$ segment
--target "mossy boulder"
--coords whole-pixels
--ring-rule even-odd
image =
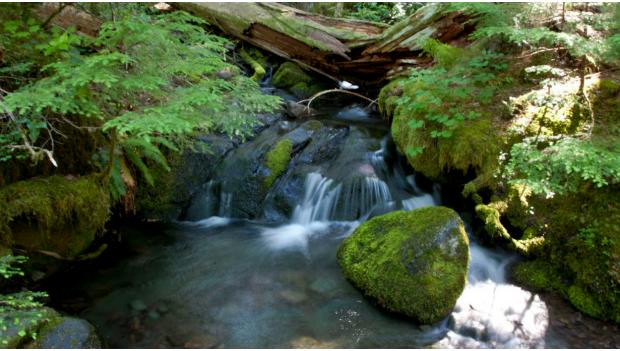
[[[379,305],[391,311],[406,315],[423,324],[432,324],[440,321],[451,312],[465,285],[469,261],[469,244],[462,220],[456,212],[446,207],[426,207],[411,211],[397,211],[373,218],[359,226],[350,237],[345,240],[338,251],[338,260],[347,278],[368,296],[376,300]]]
[[[31,250],[43,250],[52,251],[66,257],[73,257],[83,252],[92,242],[97,234],[104,226],[109,217],[110,199],[108,190],[101,185],[95,176],[82,177],[78,178],[58,176],[27,180],[14,183],[4,187],[0,188],[0,237],[5,244],[11,246],[15,245]]]

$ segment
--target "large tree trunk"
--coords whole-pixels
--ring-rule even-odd
[[[358,20],[333,18],[313,14],[277,3],[175,3],[173,6],[203,18],[220,28],[224,32],[284,58],[295,62],[335,80],[346,80],[365,85],[380,84],[391,75],[398,74],[413,65],[424,65],[429,63],[430,59],[420,57],[419,43],[426,38],[434,38],[448,43],[461,38],[469,30],[465,23],[468,18],[458,13],[445,13],[446,4],[432,4],[425,6],[408,18],[390,27],[382,24]]]

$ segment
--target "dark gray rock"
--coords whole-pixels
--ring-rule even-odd
[[[36,341],[32,343],[29,347],[48,349],[90,349],[101,348],[102,346],[93,326],[85,320],[71,317],[59,317],[51,321],[47,324],[39,331],[39,335]]]

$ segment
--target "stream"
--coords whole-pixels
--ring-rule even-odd
[[[232,150],[216,168],[215,176],[195,196],[182,221],[127,225],[121,229],[124,250],[121,256],[70,273],[50,292],[57,307],[93,322],[107,347],[138,348],[180,347],[219,348],[321,348],[503,347],[567,347],[564,340],[547,332],[549,325],[549,309],[540,296],[506,282],[506,268],[516,258],[503,251],[482,247],[470,233],[471,260],[467,285],[452,314],[437,325],[419,326],[402,317],[385,312],[370,302],[344,278],[336,259],[337,247],[359,224],[371,217],[399,209],[409,209],[442,204],[442,189],[415,175],[396,151],[382,122],[359,106],[351,105],[340,109],[334,108],[321,117],[323,126],[310,133],[301,121],[280,121],[263,131],[254,139]],[[257,203],[250,195],[248,174],[260,172],[254,163],[283,134],[293,139],[295,153],[287,170]]]

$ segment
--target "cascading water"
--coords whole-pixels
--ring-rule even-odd
[[[295,208],[291,222],[299,224],[307,224],[318,221],[325,221],[329,220],[340,194],[341,189],[341,185],[337,185],[331,180],[318,173],[309,173],[306,178],[304,188],[304,196],[302,202]]]
[[[296,196],[298,203],[291,210],[289,223],[272,223],[224,218],[234,213],[235,202],[241,198],[230,185],[230,192],[224,192],[223,179],[206,184],[204,192],[190,211],[192,222],[182,222],[158,229],[162,234],[154,237],[152,229],[139,229],[126,236],[135,241],[135,251],[140,253],[99,272],[69,279],[60,290],[64,293],[80,292],[92,298],[92,303],[79,314],[95,324],[109,347],[194,347],[267,348],[312,347],[335,348],[479,347],[545,347],[545,332],[549,324],[547,308],[538,296],[506,282],[505,270],[512,257],[487,250],[470,240],[471,261],[467,285],[451,316],[437,325],[421,328],[410,322],[386,313],[367,301],[362,294],[344,279],[336,259],[336,250],[342,240],[367,218],[396,209],[408,210],[440,204],[439,187],[426,192],[417,184],[414,176],[408,176],[384,139],[373,137],[372,143],[358,144],[363,127],[352,127],[341,154],[352,163],[340,167],[340,156],[319,164],[303,165],[303,189]],[[287,178],[274,184],[285,187]]]

